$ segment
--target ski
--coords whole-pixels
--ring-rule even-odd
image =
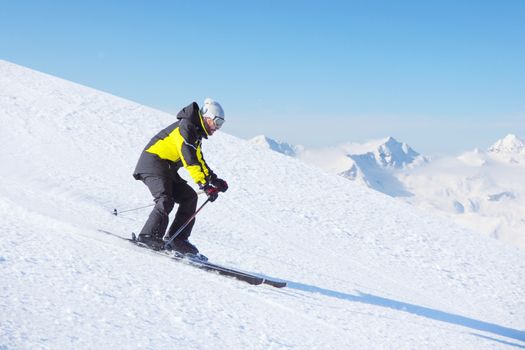
[[[259,276],[210,262],[191,257],[178,255],[168,251],[160,250],[162,251],[155,250],[139,242],[132,238],[126,238],[106,230],[99,229],[99,231],[106,234],[131,243],[152,252],[172,259],[179,262],[201,269],[205,271],[217,273],[224,276],[231,277],[244,282],[254,285],[266,284],[278,288],[286,287],[286,282],[265,278]]]

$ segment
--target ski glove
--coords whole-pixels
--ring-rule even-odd
[[[226,181],[222,179],[218,178],[216,178],[211,180],[211,184],[220,192],[226,192],[227,188],[228,190],[228,185]]]
[[[209,184],[205,184],[200,187],[200,189],[204,191],[208,197],[210,201],[211,202],[215,201],[218,197],[219,189]]]

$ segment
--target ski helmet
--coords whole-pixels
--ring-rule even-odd
[[[213,119],[215,123],[218,127],[222,126],[225,120],[225,116],[224,111],[221,105],[216,101],[210,98],[205,98],[204,104],[201,108],[201,113],[203,117],[207,117]]]

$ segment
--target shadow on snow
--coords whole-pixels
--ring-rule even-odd
[[[288,288],[294,289],[306,292],[319,294],[347,301],[356,302],[383,307],[406,312],[430,319],[466,327],[474,330],[486,332],[525,342],[525,332],[491,323],[486,322],[447,312],[403,302],[374,295],[359,292],[355,295],[322,288],[315,286],[289,281]],[[525,348],[525,346],[504,342],[505,344]],[[473,334],[482,337],[486,339],[497,340],[489,337]]]

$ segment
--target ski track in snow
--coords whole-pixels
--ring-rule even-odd
[[[114,207],[121,211],[152,203],[146,187],[130,177],[139,153],[150,137],[173,120],[173,116],[103,93],[0,61],[0,136],[3,151],[0,156],[4,176],[0,186],[0,276],[0,349],[60,349],[64,348],[167,349],[180,348],[209,349],[525,349],[524,252],[460,228],[448,221],[290,158],[260,148],[220,131],[204,143],[204,153],[210,166],[231,185],[229,190],[200,213],[191,239],[215,262],[288,281],[287,289],[253,286],[178,263],[97,231],[103,229],[125,236],[141,227],[151,208],[111,215]]]

